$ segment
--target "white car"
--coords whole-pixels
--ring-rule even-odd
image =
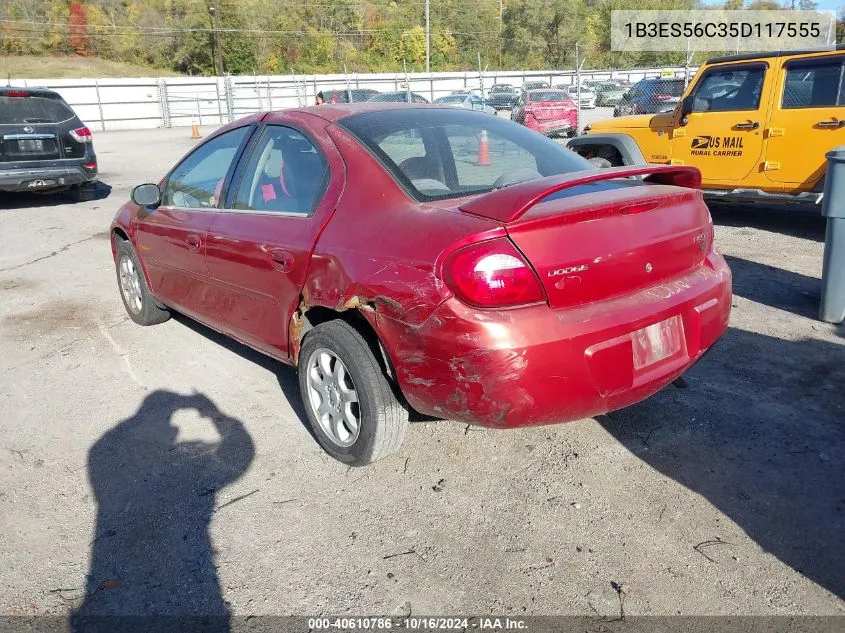
[[[486,104],[483,99],[476,95],[472,94],[454,94],[435,99],[434,104],[447,105],[455,107],[461,107],[481,111],[495,115],[496,111],[493,107]]]
[[[583,109],[594,109],[596,106],[596,102],[597,96],[594,87],[583,84],[582,82],[580,92],[580,107]],[[578,97],[577,87],[573,85],[567,85],[561,84],[554,87],[563,90],[567,92],[574,103]]]
[[[596,106],[596,100],[597,96],[593,87],[586,86],[582,85],[580,91],[580,104],[582,109],[594,109]],[[578,96],[577,90],[572,92],[573,96]]]

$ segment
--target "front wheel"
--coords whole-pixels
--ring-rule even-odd
[[[395,452],[402,443],[408,424],[408,411],[400,404],[377,359],[364,338],[345,321],[335,320],[317,326],[307,333],[300,351],[298,373],[300,390],[309,424],[315,437],[325,451],[340,461],[353,466],[368,465]]]
[[[159,307],[148,288],[135,251],[131,244],[124,240],[118,240],[116,251],[116,268],[117,278],[122,300],[129,317],[136,323],[140,325],[151,325],[161,323],[169,319],[170,315],[168,311]]]

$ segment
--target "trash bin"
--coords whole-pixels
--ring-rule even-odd
[[[819,316],[820,320],[832,323],[841,323],[845,318],[845,146],[840,146],[827,153],[827,169],[825,179],[822,213],[827,219],[822,279],[822,290]]]

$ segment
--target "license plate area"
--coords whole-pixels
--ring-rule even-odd
[[[18,152],[22,154],[43,153],[45,148],[43,139],[23,139],[17,141],[18,147]]]
[[[685,353],[685,341],[683,325],[683,320],[679,314],[662,321],[637,330],[630,335],[633,355],[633,364],[635,371],[646,369],[669,359],[674,359]]]

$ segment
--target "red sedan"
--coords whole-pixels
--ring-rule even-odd
[[[537,89],[525,91],[521,96],[517,104],[511,112],[511,119],[533,130],[549,136],[561,136],[570,137],[576,135],[578,126],[576,105],[568,93],[559,89]]]
[[[649,165],[598,170],[571,151],[510,121],[467,110],[396,104],[342,104],[254,115],[223,127],[188,154],[160,183],[137,186],[112,225],[114,255],[121,294],[130,317],[142,326],[162,322],[174,309],[296,368],[308,420],[322,446],[339,461],[363,466],[398,449],[408,422],[407,406],[429,415],[499,428],[570,421],[623,407],[648,397],[687,370],[726,330],[731,302],[731,274],[713,243],[713,225],[699,189],[700,175],[694,168]]]

